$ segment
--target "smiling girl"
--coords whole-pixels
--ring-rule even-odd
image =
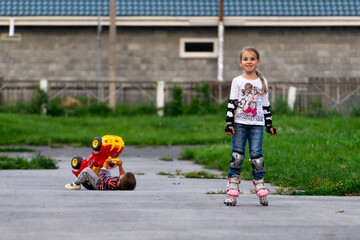
[[[265,169],[262,151],[263,127],[265,126],[267,132],[272,135],[277,135],[276,129],[272,127],[272,115],[271,115],[267,81],[257,69],[260,64],[260,54],[254,47],[247,47],[241,50],[239,64],[244,70],[243,74],[233,79],[231,87],[227,110],[225,134],[232,136],[232,152],[228,170],[228,176],[227,197],[223,202],[229,206],[235,206],[240,192],[239,188],[241,168],[242,163],[245,157],[245,151],[246,141],[249,141],[249,150],[250,160],[253,169],[252,173],[255,190],[261,204],[267,206],[268,202],[267,197],[269,190],[265,187],[264,182]]]

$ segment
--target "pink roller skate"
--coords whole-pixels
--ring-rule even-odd
[[[255,187],[255,192],[256,194],[259,198],[259,202],[264,206],[268,206],[268,201],[267,196],[269,193],[270,192],[268,188],[265,187],[264,183],[264,179],[260,179],[262,180],[254,180],[253,183]]]
[[[232,176],[229,180],[228,178],[227,192],[227,196],[225,200],[224,199],[224,204],[226,204],[228,206],[235,206],[237,202],[237,197],[238,197],[240,192],[239,188],[240,180],[239,181],[240,176],[238,175],[232,175]]]

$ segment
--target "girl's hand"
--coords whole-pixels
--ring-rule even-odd
[[[278,129],[274,128],[270,125],[267,125],[265,129],[267,133],[271,134],[271,136],[278,135],[277,130]]]
[[[234,127],[232,126],[227,126],[225,130],[226,135],[233,136],[233,135],[235,132]]]
[[[277,130],[276,132],[276,128],[271,127],[270,130],[271,136],[278,135]]]

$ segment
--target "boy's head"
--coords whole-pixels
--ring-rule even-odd
[[[121,176],[120,181],[120,183],[118,187],[119,190],[134,190],[136,186],[136,180],[135,175],[131,172],[126,172],[125,174]]]

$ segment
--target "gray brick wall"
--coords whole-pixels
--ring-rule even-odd
[[[311,77],[359,77],[360,73],[359,69],[360,53],[359,51],[360,43],[359,39],[360,35],[359,28],[355,27],[322,27],[311,28],[307,27],[281,28],[262,28],[231,28],[226,30],[226,60],[225,65],[226,73],[226,80],[237,73],[236,64],[231,55],[232,51],[245,45],[252,45],[257,47],[260,52],[262,62],[259,68],[270,81],[301,82],[305,81]]]
[[[226,27],[225,32],[225,51],[224,55],[225,65],[225,80],[230,80],[241,72],[238,63],[239,52],[244,46],[251,45],[259,49],[262,62],[259,69],[271,81],[302,82],[311,77],[360,77],[360,43],[359,39],[360,35],[359,27],[248,27]],[[97,80],[97,27],[16,27],[15,32],[21,34],[22,41],[0,41],[0,71],[6,80],[48,79],[59,80]],[[188,81],[215,80],[217,76],[217,59],[185,59],[179,57],[179,41],[181,37],[196,38],[217,38],[217,28],[205,27],[118,27],[117,32],[117,79],[128,81],[153,81],[157,80],[174,81]],[[108,28],[104,28],[102,36],[102,68],[103,78],[107,80],[108,46]],[[0,33],[8,33],[8,28],[0,27]]]

